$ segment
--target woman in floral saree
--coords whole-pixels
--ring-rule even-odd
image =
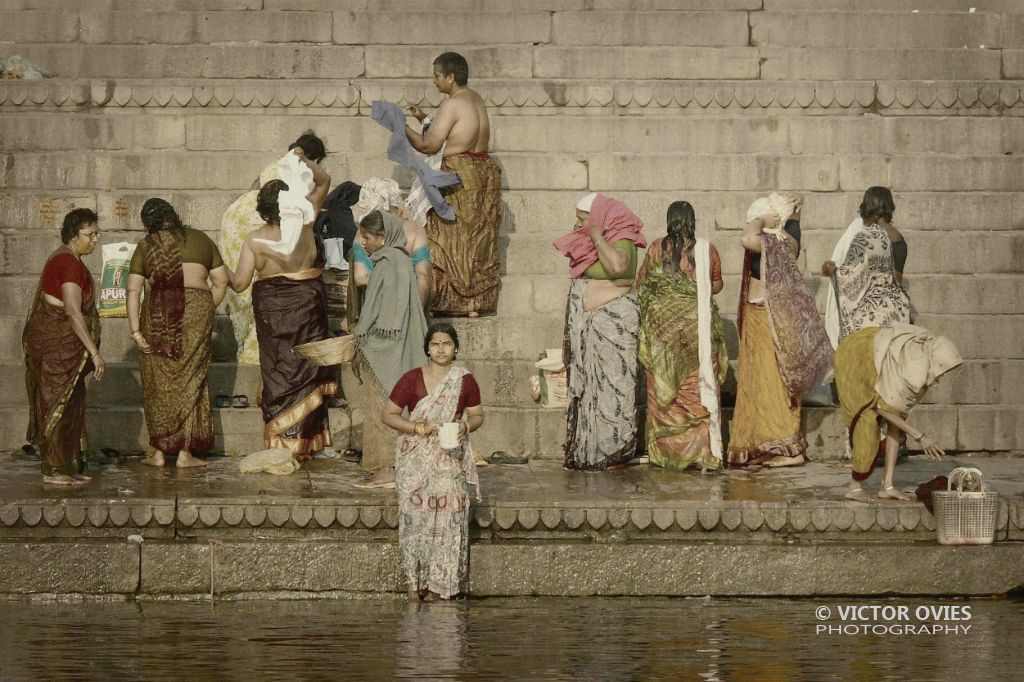
[[[424,350],[430,360],[426,365],[406,372],[394,386],[380,420],[400,433],[396,447],[396,485],[400,510],[399,543],[402,565],[407,577],[409,600],[431,601],[450,598],[464,591],[468,566],[468,524],[471,493],[479,500],[479,487],[472,448],[467,438],[469,433],[480,428],[484,420],[479,388],[473,376],[463,367],[452,365],[459,347],[457,332],[448,322],[437,322],[430,326],[424,339]],[[438,433],[443,424],[458,423],[458,446],[452,449],[443,448]],[[402,416],[405,409],[410,414],[408,419]]]
[[[44,483],[65,486],[79,485],[91,479],[83,473],[85,466],[86,376],[92,371],[97,380],[103,379],[106,364],[99,352],[100,324],[95,302],[95,289],[92,277],[81,258],[94,250],[98,239],[97,215],[91,209],[79,208],[68,213],[64,220],[61,235],[63,244],[47,258],[23,333],[23,347],[26,363],[26,384],[29,402],[29,424],[26,439],[40,450]]]
[[[667,235],[650,246],[636,279],[641,315],[639,342],[639,360],[645,368],[648,400],[646,438],[648,456],[652,464],[678,470],[693,466],[705,469],[719,469],[723,466],[719,404],[719,388],[729,367],[723,324],[711,296],[723,288],[719,254],[706,240],[695,238],[695,214],[689,202],[679,201],[669,205],[667,216]]]

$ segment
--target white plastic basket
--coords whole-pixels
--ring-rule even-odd
[[[944,545],[976,545],[989,544],[993,542],[998,511],[999,497],[997,492],[985,491],[982,472],[975,468],[960,467],[955,469],[949,474],[946,491],[932,491],[932,496],[938,543]],[[964,481],[974,475],[978,482],[978,491],[964,491]]]

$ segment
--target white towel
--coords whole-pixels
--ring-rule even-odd
[[[278,242],[262,239],[255,240],[265,244],[275,251],[287,255],[293,252],[300,237],[302,228],[307,224],[312,223],[315,217],[313,205],[306,197],[313,187],[313,174],[305,162],[292,151],[288,151],[276,164],[281,179],[288,186],[288,190],[278,193],[278,202],[280,221],[281,238]]]
[[[838,349],[840,330],[840,322],[834,282],[834,278],[830,278],[827,288],[826,299],[825,324],[826,332],[834,349]],[[830,259],[838,267],[843,264],[853,240],[859,232],[865,229],[862,218],[857,217],[850,224],[834,248]]]
[[[712,326],[710,259],[710,244],[706,239],[696,238],[694,252],[698,302],[698,333],[699,381],[701,404],[709,411],[709,435],[712,454],[721,461],[722,453],[721,422],[719,400],[719,386],[713,363]]]

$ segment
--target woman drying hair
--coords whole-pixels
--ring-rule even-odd
[[[636,279],[641,316],[639,340],[639,360],[645,368],[648,401],[646,436],[648,457],[653,464],[679,470],[694,466],[704,469],[719,469],[723,466],[719,405],[719,389],[729,366],[723,325],[712,296],[723,288],[719,255],[713,245],[695,236],[695,218],[693,207],[686,201],[676,201],[667,210],[667,234],[650,246]]]

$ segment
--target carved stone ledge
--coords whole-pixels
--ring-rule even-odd
[[[551,81],[524,79],[520,80],[481,80],[475,81],[488,106],[499,108],[602,108],[610,106],[638,109],[745,109],[754,108],[839,109],[875,107],[903,109],[920,108],[929,110],[1010,108],[1024,106],[1021,81],[934,82],[920,81]],[[375,99],[385,99],[403,106],[414,104],[436,108],[445,97],[423,81],[397,80],[332,80],[291,82],[236,80],[195,81],[125,79],[118,81],[56,79],[43,81],[0,81],[0,107],[48,106],[67,107],[163,108],[167,107],[341,109],[365,111]]]

